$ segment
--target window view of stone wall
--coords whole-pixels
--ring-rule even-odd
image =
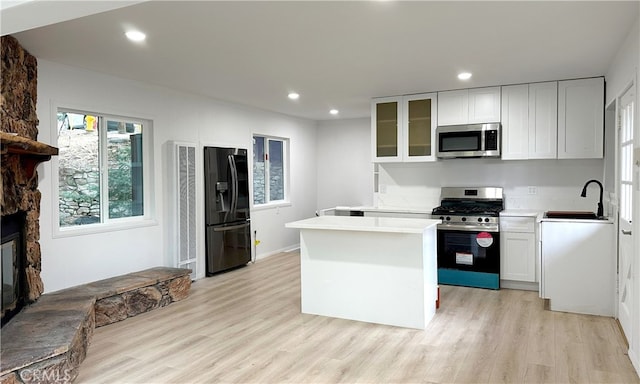
[[[265,163],[263,160],[262,162],[256,161],[254,156],[253,167],[253,194],[254,204],[265,204]]]
[[[58,113],[59,126],[58,143],[60,148],[59,165],[59,221],[61,227],[105,222],[100,205],[107,204],[108,219],[143,215],[142,180],[141,125],[111,121],[107,122],[107,135],[106,145],[101,145],[98,124],[99,119],[93,116],[73,113]],[[102,147],[106,154],[106,164],[101,167],[107,171],[108,188],[101,188],[101,170],[100,151]]]
[[[283,200],[285,196],[284,191],[284,170],[282,164],[278,164],[270,163],[270,201]]]
[[[270,183],[269,181],[270,196],[269,201],[282,200],[284,199],[284,170],[282,164],[272,164],[270,166]],[[265,198],[265,161],[260,162],[254,160],[253,165],[253,185],[254,189],[253,194],[254,200],[254,204],[264,204],[268,201]]]
[[[285,177],[284,173],[285,143],[283,139],[274,139],[258,136],[254,136],[253,141],[253,190],[254,204],[265,204],[274,201],[280,201],[285,199]],[[266,195],[266,176],[266,164],[268,164],[269,182],[269,196]]]
[[[98,138],[97,130],[89,131],[78,129],[65,129],[60,132],[58,139],[59,153],[59,218],[61,227],[74,225],[95,223],[100,222],[100,184]]]

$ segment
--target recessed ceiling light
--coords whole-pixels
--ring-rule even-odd
[[[299,99],[300,95],[298,93],[292,92],[288,94],[288,98],[294,100],[295,100]]]
[[[141,42],[145,40],[147,36],[143,33],[139,31],[133,30],[129,31],[128,30],[125,34],[128,39],[135,42]]]
[[[472,74],[468,72],[463,72],[458,74],[458,78],[461,80],[467,80],[471,78]]]
[[[328,112],[333,115],[336,115],[340,112],[336,109],[332,109]]]

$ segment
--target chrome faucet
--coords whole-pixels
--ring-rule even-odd
[[[603,216],[603,187],[602,183],[597,180],[593,179],[588,181],[587,181],[584,186],[581,193],[581,197],[586,197],[587,188],[590,183],[594,182],[599,186],[600,190],[599,200],[598,204],[597,215],[599,218]]]

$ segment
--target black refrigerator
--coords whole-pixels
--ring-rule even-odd
[[[206,259],[206,272],[207,276],[247,264],[251,259],[251,240],[249,200],[249,186],[247,150],[236,148],[204,147],[205,189]]]

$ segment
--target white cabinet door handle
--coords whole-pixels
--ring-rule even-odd
[[[630,230],[621,230],[622,234],[625,235],[632,235],[632,231]]]

